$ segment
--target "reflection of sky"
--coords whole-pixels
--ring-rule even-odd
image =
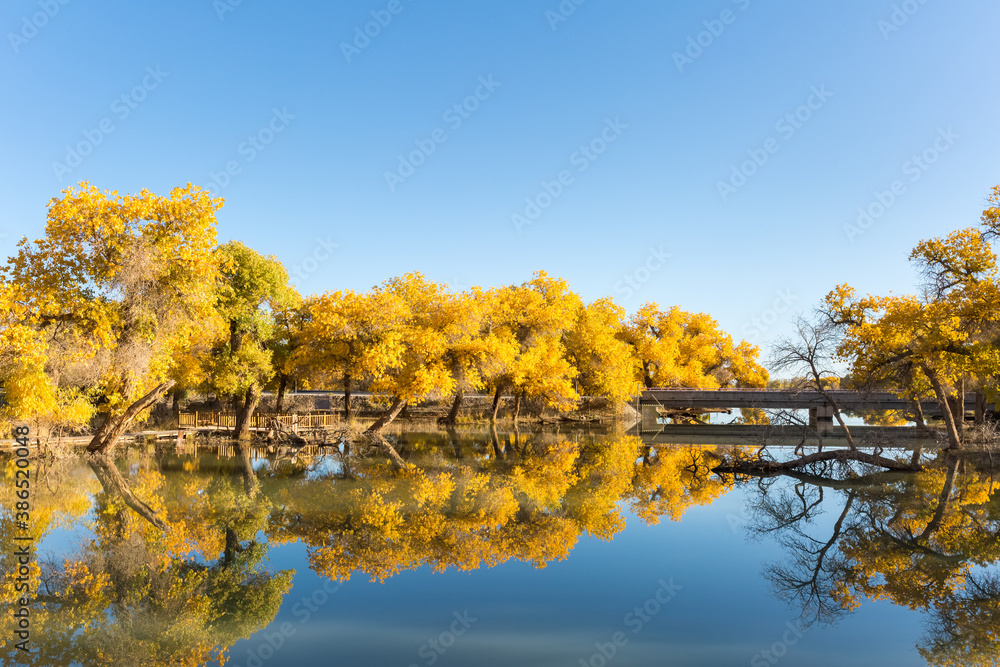
[[[775,598],[760,575],[763,563],[783,559],[783,550],[771,541],[748,543],[740,520],[744,494],[736,490],[710,507],[689,509],[682,524],[664,519],[658,526],[647,526],[630,514],[627,528],[609,543],[583,536],[566,561],[552,563],[540,570],[518,561],[471,572],[432,573],[428,568],[401,573],[381,585],[357,574],[305,623],[293,612],[302,599],[322,589],[324,581],[308,569],[305,546],[292,544],[274,548],[269,555],[272,569],[295,568],[295,584],[270,628],[232,647],[230,665],[248,665],[248,651],[262,645],[284,623],[291,623],[294,633],[264,665],[430,665],[431,652],[418,653],[428,640],[449,629],[455,612],[468,612],[479,620],[433,664],[444,666],[577,666],[594,655],[596,642],[607,642],[619,630],[629,639],[609,664],[618,667],[657,665],[748,665],[756,654],[779,640],[799,613]],[[923,628],[919,614],[885,603],[866,603],[834,628],[812,628],[779,660],[779,665],[925,665],[914,647]],[[661,578],[684,587],[636,635],[624,616],[656,594]],[[828,491],[827,511],[809,532],[825,540],[843,504],[840,495]]]

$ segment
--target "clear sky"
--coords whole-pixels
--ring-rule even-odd
[[[565,277],[587,300],[610,294],[630,312],[647,300],[710,313],[734,334],[761,343],[786,330],[793,311],[810,309],[836,284],[847,281],[866,292],[911,291],[915,277],[905,258],[918,240],[977,223],[990,187],[999,183],[1000,5],[993,0],[907,0],[646,2],[597,0],[389,1],[172,0],[168,2],[9,0],[0,8],[0,123],[0,250],[12,255],[17,239],[42,234],[47,200],[81,179],[107,190],[163,192],[192,181],[227,199],[219,215],[220,240],[236,238],[285,262],[303,294],[343,288],[363,289],[414,269],[459,288],[524,282],[538,268]],[[857,226],[859,206],[875,214]]]

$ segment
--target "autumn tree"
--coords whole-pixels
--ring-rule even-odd
[[[857,298],[853,289],[844,284],[826,296],[826,307],[833,320],[844,327],[845,337],[839,349],[840,356],[850,362],[852,375],[862,379],[884,375],[886,368],[903,364],[921,374],[923,378],[911,380],[903,395],[922,382],[930,385],[942,413],[950,446],[961,449],[965,412],[966,381],[970,378],[989,378],[1000,372],[1000,352],[996,346],[994,332],[1000,313],[1000,288],[997,283],[996,257],[977,229],[966,229],[954,233],[946,238],[924,241],[914,249],[911,258],[921,269],[925,279],[924,295]]]
[[[580,388],[586,395],[606,397],[617,403],[627,402],[635,393],[637,361],[635,348],[623,340],[625,312],[609,298],[602,298],[586,306],[580,304],[574,325],[564,337],[569,361],[579,373],[577,380]]]
[[[371,391],[390,396],[390,408],[367,429],[369,433],[378,434],[396,417],[409,402],[423,398],[450,394],[455,387],[456,379],[447,358],[450,343],[465,330],[464,314],[447,287],[430,281],[420,273],[411,273],[388,281],[378,290],[397,302],[403,309],[398,348],[391,354],[386,356],[380,366],[373,369]]]
[[[449,426],[455,424],[463,401],[467,393],[484,389],[485,378],[499,363],[498,355],[502,355],[503,351],[494,335],[493,322],[489,316],[491,294],[478,287],[474,287],[467,291],[455,294],[443,306],[453,311],[449,318],[455,325],[449,329],[444,358],[444,363],[454,379],[454,395],[448,414],[438,421]]]
[[[748,387],[763,387],[767,385],[768,374],[758,361],[760,349],[744,341],[737,344],[709,315],[686,312],[675,306],[664,312],[655,303],[646,303],[629,319],[622,338],[635,348],[639,364],[638,377],[647,389],[657,387],[717,388],[729,386]]]
[[[579,396],[574,386],[574,381],[579,372],[568,359],[565,340],[575,323],[581,303],[579,296],[572,292],[565,280],[550,277],[543,271],[537,271],[532,280],[520,285],[490,291],[491,349],[496,350],[497,362],[486,375],[485,382],[494,392],[493,416],[495,420],[502,392],[511,391],[515,396],[514,421],[518,418],[521,404],[525,398],[539,398],[546,406],[565,411],[575,406]]]
[[[258,405],[264,387],[274,375],[273,350],[268,347],[274,336],[274,311],[281,308],[295,307],[300,297],[288,283],[288,273],[275,256],[263,256],[238,241],[232,241],[218,248],[219,278],[217,289],[217,311],[228,326],[228,335],[210,361],[211,386],[221,394],[232,396],[237,408],[234,432],[237,439],[248,438],[252,417]]]
[[[406,316],[405,305],[398,295],[379,289],[366,293],[358,293],[350,290],[331,292],[307,300],[303,307],[306,314],[301,335],[309,344],[299,346],[293,354],[294,364],[303,368],[307,378],[314,382],[328,386],[335,382],[340,383],[345,393],[346,420],[351,420],[351,391],[361,382],[369,383],[386,366],[395,362],[402,350],[403,326]]]
[[[271,384],[276,391],[275,412],[282,413],[284,400],[290,383],[305,373],[304,369],[297,364],[296,353],[301,347],[311,343],[304,335],[304,330],[309,314],[300,300],[296,299],[294,303],[277,304],[272,314],[274,322],[270,338],[265,343],[265,347],[271,351],[274,374]]]
[[[3,388],[3,403],[0,407],[0,431],[8,430],[15,422],[28,422],[34,425],[33,433],[41,439],[60,435],[63,430],[83,428],[91,419],[95,411],[89,386],[59,375],[58,369],[71,363],[82,356],[74,339],[64,340],[32,320],[24,287],[10,283],[0,273],[0,384]],[[57,370],[55,374],[48,373],[53,367]]]
[[[104,451],[174,383],[166,378],[173,341],[185,323],[204,317],[211,309],[214,273],[215,213],[223,203],[195,186],[175,189],[165,198],[144,190],[136,195],[118,195],[82,183],[78,189],[70,188],[49,203],[45,237],[32,243],[22,239],[18,253],[3,270],[3,284],[19,286],[13,297],[24,314],[22,334],[41,331],[47,341],[48,350],[21,337],[35,355],[46,354],[45,372],[51,381],[39,383],[19,398],[21,405],[47,400],[45,394],[57,388],[84,388],[94,393],[103,420],[87,450],[94,452]],[[40,358],[29,361],[37,373]]]
[[[1000,184],[993,188],[990,196],[988,199],[988,206],[984,211],[981,220],[981,227],[986,238],[993,239],[1000,237]]]

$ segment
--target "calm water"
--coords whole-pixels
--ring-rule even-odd
[[[993,564],[1000,558],[1000,507],[990,473],[933,454],[927,471],[918,475],[867,474],[848,482],[788,477],[733,482],[711,475],[715,447],[645,446],[634,436],[460,431],[400,434],[396,443],[411,469],[397,473],[377,451],[284,454],[262,450],[144,449],[122,453],[113,471],[73,459],[45,467],[34,487],[33,528],[40,553],[30,577],[43,596],[31,604],[33,651],[27,659],[11,647],[11,614],[4,614],[4,664],[217,665],[223,651],[230,665],[470,666],[859,665],[993,664],[1000,628],[1000,582]],[[7,460],[2,523],[6,572],[13,572],[13,465]],[[163,532],[128,506],[118,481],[135,507],[167,521]],[[15,600],[9,574],[3,601]]]

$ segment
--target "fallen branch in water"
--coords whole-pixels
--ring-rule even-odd
[[[267,442],[286,441],[294,445],[305,445],[307,441],[292,431],[292,429],[276,418],[272,418],[269,425],[269,429],[266,436]]]
[[[884,457],[865,453],[860,451],[841,449],[810,454],[790,461],[780,462],[761,460],[730,461],[714,468],[713,473],[754,473],[787,471],[805,467],[814,463],[835,461],[840,462],[854,461],[872,465],[895,471],[917,472],[922,470],[922,466],[909,463],[905,463]]]

